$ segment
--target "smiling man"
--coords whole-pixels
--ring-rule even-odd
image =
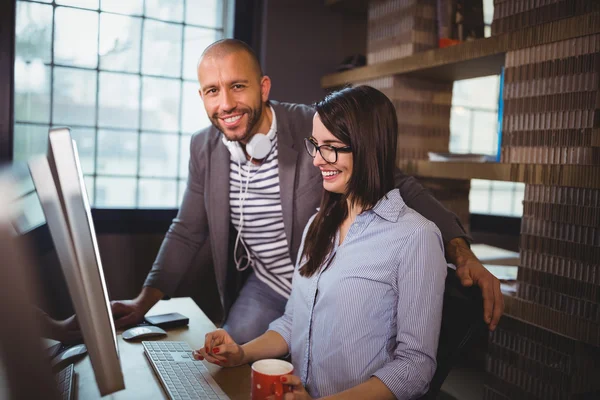
[[[271,81],[262,71],[256,56],[249,46],[238,40],[226,39],[214,43],[205,50],[198,63],[199,93],[213,126],[196,132],[191,141],[188,184],[178,213],[167,233],[156,260],[139,296],[133,300],[113,302],[113,310],[118,327],[137,323],[152,306],[165,295],[173,295],[188,268],[213,268],[225,316],[224,327],[237,343],[245,343],[264,333],[270,322],[282,315],[291,290],[291,280],[303,230],[318,206],[323,189],[323,181],[333,181],[337,170],[335,163],[322,172],[312,165],[313,160],[304,148],[313,145],[305,141],[311,134],[314,109],[304,105],[281,103],[269,100]],[[442,233],[448,259],[457,266],[457,273],[464,285],[478,284],[482,289],[484,300],[484,318],[493,330],[502,314],[503,306],[499,282],[481,264],[471,252],[465,240],[467,236],[457,218],[432,197],[414,178],[406,176],[397,171],[396,183],[406,204],[436,224]],[[208,245],[212,257],[192,266],[195,255]],[[321,152],[329,150],[321,145]]]

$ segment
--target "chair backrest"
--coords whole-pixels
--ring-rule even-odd
[[[487,328],[483,318],[483,299],[478,286],[463,287],[454,269],[448,268],[445,288],[440,336],[436,359],[437,363],[436,371],[426,394],[420,399],[425,400],[436,399],[443,383],[450,371],[472,345],[475,339]]]

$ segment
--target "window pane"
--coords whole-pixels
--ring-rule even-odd
[[[469,204],[470,212],[473,213],[490,214],[489,201],[489,190],[483,190],[471,188],[469,198]]]
[[[179,207],[182,202],[184,193],[187,186],[187,181],[183,180],[179,180],[178,183],[178,195],[177,206]]]
[[[27,161],[31,156],[38,155],[45,155],[47,150],[48,134],[49,126],[37,125],[22,124],[16,123],[14,131],[14,148],[13,161]]]
[[[95,129],[81,128],[73,128],[71,131],[71,135],[76,144],[83,173],[86,174],[94,174],[95,158]]]
[[[180,145],[180,152],[179,175],[180,178],[187,178],[189,173],[189,168],[190,146],[191,136],[183,135],[185,136],[181,136]]]
[[[523,204],[524,196],[525,184],[520,183],[516,183],[516,188],[514,196],[513,215],[513,216],[518,217],[522,217],[523,213]]]
[[[38,59],[49,64],[51,60],[52,20],[52,6],[18,1],[16,13],[16,35],[15,46],[16,56],[28,61]]]
[[[179,109],[181,81],[172,79],[143,77],[143,81],[142,104],[143,109],[142,120],[142,129],[155,130],[162,130],[174,132],[179,132]]]
[[[499,75],[455,81],[453,87],[452,105],[459,105],[496,110],[497,106],[499,89]]]
[[[138,202],[140,207],[151,208],[177,208],[177,181],[173,180],[144,179],[140,179],[140,189]]]
[[[140,80],[138,76],[127,75],[118,73],[100,72],[99,115],[99,126],[104,127],[118,127],[132,129],[137,129],[139,125],[139,100]]]
[[[176,177],[178,166],[178,154],[179,144],[178,135],[164,134],[154,134],[142,133],[140,155],[140,175],[147,177]]]
[[[221,28],[223,17],[222,11],[223,5],[221,0],[205,0],[201,1],[191,0],[186,0],[186,23],[204,26]]]
[[[471,188],[474,189],[482,189],[489,190],[491,186],[492,181],[486,180],[475,179],[471,179]]]
[[[98,9],[99,4],[99,0],[56,0],[57,5],[58,4],[71,6],[85,8],[94,9]]]
[[[146,20],[144,25],[143,50],[143,57],[142,72],[145,74],[176,77],[181,77],[181,52],[182,26],[168,23]]]
[[[14,103],[15,121],[22,121],[50,123],[50,84],[51,80],[50,73],[50,67],[47,67],[39,60],[28,63],[24,62],[20,57],[15,60],[15,94]]]
[[[496,112],[476,111],[473,114],[473,134],[471,152],[475,153],[493,155],[497,154],[497,126],[498,118]]]
[[[196,81],[197,77],[196,67],[198,59],[206,47],[218,39],[222,38],[221,32],[215,30],[186,26],[184,34],[184,79]]]
[[[137,175],[138,142],[138,132],[110,130],[99,130],[98,139],[98,174],[121,175]]]
[[[96,180],[95,207],[116,208],[122,207],[125,208],[130,208],[136,205],[135,197],[136,191],[136,178],[104,177],[98,176]]]
[[[53,91],[53,123],[69,125],[73,124],[94,126],[96,121],[96,71],[84,70],[71,68],[55,67],[54,70]]]
[[[94,205],[94,178],[90,176],[85,176],[84,174],[84,181],[86,188],[86,192],[87,192],[89,204],[90,204],[92,208]]]
[[[494,1],[492,0],[483,0],[483,7],[484,23],[487,25],[491,25],[493,19],[494,7]]]
[[[46,222],[39,198],[36,191],[25,196],[17,201],[18,206],[22,211],[16,219],[17,231],[22,234],[26,232],[30,231]]]
[[[128,14],[141,15],[143,11],[143,0],[129,0],[125,1],[121,0],[101,0],[101,10],[106,11],[116,12],[124,14]]]
[[[513,197],[513,190],[493,190],[491,198],[491,202],[490,213],[496,215],[512,215]]]
[[[55,63],[94,68],[97,66],[98,12],[86,11],[62,7],[57,7],[55,13],[55,28],[54,58]]]
[[[145,15],[148,17],[169,21],[182,22],[183,18],[183,0],[145,0]],[[200,2],[207,1],[203,0]]]
[[[140,50],[141,20],[142,19],[111,14],[102,13],[100,23],[100,68],[104,69],[131,72],[139,72]]]
[[[457,153],[466,153],[470,152],[471,112],[472,111],[460,106],[454,106],[451,108],[450,129],[451,133],[450,138],[449,151]]]
[[[182,124],[181,129],[186,134],[191,134],[203,128],[210,126],[211,124],[206,112],[202,101],[198,92],[199,87],[198,83],[184,82],[183,87],[183,96]]]

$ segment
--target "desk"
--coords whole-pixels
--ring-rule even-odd
[[[102,399],[162,399],[167,398],[165,393],[149,362],[144,354],[142,345],[140,341],[130,342],[123,341],[120,330],[118,336],[118,343],[121,365],[125,381],[125,389]],[[186,341],[194,350],[204,345],[204,334],[216,329],[215,325],[208,319],[191,298],[175,298],[161,301],[149,311],[148,315],[178,312],[189,318],[189,326],[167,330],[168,336],[156,340],[173,341]],[[220,386],[232,400],[245,400],[250,398],[250,367],[246,365],[235,368],[222,368],[204,361],[211,374]],[[89,356],[75,363],[76,381],[76,398],[82,400],[102,398],[99,394]]]

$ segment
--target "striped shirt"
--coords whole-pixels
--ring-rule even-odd
[[[405,205],[397,189],[391,191],[370,210],[359,214],[351,226],[342,245],[336,236],[334,248],[319,272],[308,278],[300,276],[297,267],[294,273],[292,293],[283,316],[270,324],[269,329],[278,332],[285,340],[291,353],[295,374],[299,376],[311,396],[318,398],[341,392],[367,381],[371,376],[377,377],[400,399],[414,398],[425,393],[436,369],[436,354],[440,329],[446,265],[441,234],[435,225]]]
[[[230,212],[231,220],[236,229],[240,230],[240,221],[243,214],[243,224],[241,228],[241,239],[250,253],[251,257],[251,265],[259,279],[285,298],[289,297],[291,290],[291,281],[294,269],[289,253],[288,243],[285,235],[281,203],[278,165],[277,134],[272,140],[272,149],[261,165],[255,165],[249,162],[241,165],[234,161],[230,161]],[[276,119],[273,111],[273,120],[271,129],[276,130]],[[242,262],[242,268],[246,262]]]

